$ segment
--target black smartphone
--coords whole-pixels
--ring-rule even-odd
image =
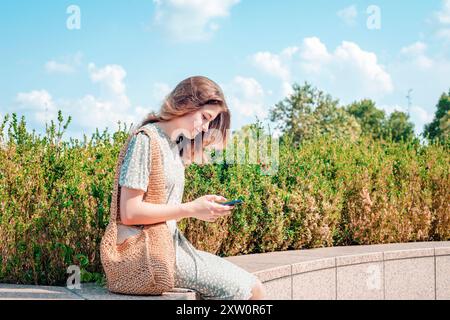
[[[225,205],[232,206],[236,204],[240,204],[244,202],[243,201],[239,199],[235,199],[237,200],[228,201],[228,202],[221,203],[219,204]]]

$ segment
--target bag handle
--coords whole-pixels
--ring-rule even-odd
[[[127,150],[132,137],[141,132],[145,132],[150,138],[151,145],[150,150],[151,164],[152,168],[149,168],[150,175],[149,179],[149,183],[147,187],[147,191],[144,195],[144,199],[149,198],[158,200],[158,193],[161,197],[165,197],[165,184],[161,161],[160,148],[154,132],[148,128],[144,126],[134,131],[128,138],[126,142],[120,151],[116,167],[113,191],[111,202],[112,203],[110,213],[110,224],[115,225],[117,224],[117,219],[120,209],[119,187],[120,169],[122,164]],[[159,187],[160,190],[153,191],[155,187]],[[158,182],[153,186],[153,182]],[[152,189],[148,188],[152,186]]]

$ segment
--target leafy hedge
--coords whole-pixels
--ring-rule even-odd
[[[222,195],[229,199],[240,198],[246,202],[237,208],[232,215],[218,219],[214,224],[192,219],[184,219],[177,224],[196,248],[222,256],[274,251],[344,245],[441,240],[450,240],[450,195],[449,154],[447,146],[434,144],[424,145],[415,140],[398,143],[361,137],[355,143],[344,140],[331,141],[324,136],[312,141],[306,141],[297,148],[293,148],[288,136],[281,141],[278,171],[273,175],[262,175],[260,165],[252,164],[243,165],[215,164],[203,166],[193,165],[186,169],[186,181],[183,203],[208,193]],[[112,134],[96,132],[89,140],[62,142],[61,138],[71,119],[61,128],[63,120],[59,113],[59,128],[52,122],[44,137],[27,132],[24,117],[19,121],[14,113],[11,120],[6,116],[0,129],[0,204],[0,282],[55,285],[64,285],[68,276],[66,272],[69,265],[76,264],[82,268],[82,281],[104,281],[99,254],[99,246],[103,231],[108,222],[115,163],[128,131],[126,127]],[[9,122],[7,136],[2,133]]]

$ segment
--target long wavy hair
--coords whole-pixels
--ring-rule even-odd
[[[214,145],[216,149],[222,149],[227,144],[228,138],[228,132],[230,128],[231,115],[222,90],[217,83],[206,77],[202,76],[194,76],[181,81],[164,99],[159,112],[150,112],[140,124],[137,129],[149,123],[164,122],[199,110],[206,105],[219,105],[221,110],[215,119],[210,122],[208,132],[200,131],[192,140],[182,134],[176,138],[180,156],[184,162],[185,166],[193,162],[192,159],[198,159],[196,155],[201,154],[202,164],[207,162],[204,151],[209,146]]]

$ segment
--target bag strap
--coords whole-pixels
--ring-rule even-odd
[[[150,138],[151,142],[151,148],[150,152],[151,162],[151,168],[149,168],[150,175],[148,181],[147,192],[144,194],[143,199],[145,202],[149,202],[157,204],[166,204],[166,184],[161,155],[160,147],[157,142],[160,138],[156,136],[156,132],[147,128],[148,127],[143,127],[141,131],[145,131]]]
[[[122,165],[127,149],[131,139],[137,133],[133,131],[133,133],[129,135],[127,139],[119,153],[118,159],[116,165],[114,182],[111,202],[110,217],[110,221],[109,223],[111,227],[116,227],[116,220],[120,203],[120,199],[118,198],[119,182],[121,165]]]
[[[144,201],[156,203],[164,203],[165,199],[165,184],[160,148],[155,135],[155,132],[144,126],[130,134],[121,150],[117,161],[114,182],[113,192],[111,202],[112,203],[110,213],[110,224],[116,225],[117,221],[117,217],[120,211],[120,204],[119,189],[120,191],[119,181],[121,168],[130,142],[133,137],[140,132],[145,132],[150,138],[151,148],[150,146],[151,168],[148,169],[150,173],[148,186],[147,187],[147,191],[144,195]]]

